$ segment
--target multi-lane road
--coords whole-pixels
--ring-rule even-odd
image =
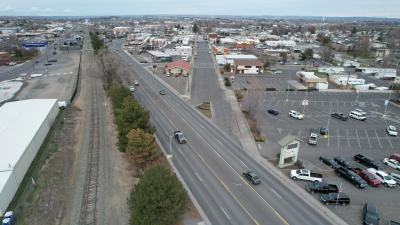
[[[136,77],[131,79],[139,79],[140,85],[134,96],[151,112],[152,122],[157,130],[156,135],[162,145],[172,156],[172,161],[209,220],[213,224],[302,224],[339,224],[345,223],[325,210],[323,213],[323,206],[313,206],[293,192],[292,188],[273,175],[271,171],[250,156],[227,134],[196,111],[194,107],[190,105],[171,92],[161,96],[158,92],[166,87],[139,63],[121,49],[122,41],[114,41],[110,46],[123,61],[134,70]],[[262,184],[257,186],[250,185],[240,174],[249,170],[256,172],[262,180]],[[176,130],[181,130],[188,139],[188,143],[181,145],[172,140],[171,150],[169,147],[172,133]],[[325,217],[327,212],[330,217]]]

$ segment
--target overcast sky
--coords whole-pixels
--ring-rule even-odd
[[[195,0],[92,0],[1,0],[0,11],[0,15],[53,16],[59,15],[66,16],[87,16],[110,15],[133,15],[156,14],[187,14],[210,15],[261,15],[284,16],[352,16],[379,17],[387,17],[400,18],[400,0]]]

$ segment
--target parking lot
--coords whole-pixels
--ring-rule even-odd
[[[382,159],[395,152],[400,152],[400,137],[388,136],[385,130],[390,123],[400,129],[400,107],[389,104],[386,109],[384,103],[390,94],[372,93],[348,93],[310,92],[262,91],[254,93],[251,89],[241,104],[243,109],[251,107],[259,128],[266,137],[267,141],[258,145],[264,156],[270,159],[276,159],[280,149],[278,141],[290,133],[302,140],[299,152],[299,158],[306,168],[323,174],[325,179],[330,183],[337,184],[351,199],[351,204],[347,206],[328,206],[351,224],[360,224],[362,207],[368,201],[375,203],[380,209],[383,224],[387,223],[388,219],[394,219],[400,221],[398,210],[400,206],[400,187],[388,188],[382,186],[377,188],[369,187],[362,190],[357,188],[345,180],[336,176],[333,170],[319,161],[319,156],[333,157],[340,156],[351,160],[354,155],[359,153],[373,158],[380,162],[383,170],[390,172],[396,172],[390,168],[382,164]],[[361,109],[367,113],[367,121],[360,121],[350,118],[345,122],[329,116],[333,112],[341,112],[346,114],[357,108]],[[308,144],[308,138],[311,127],[318,130],[322,126],[327,127],[329,132],[326,136],[319,135],[318,144],[314,146]],[[288,116],[290,110],[295,110],[305,115],[303,121]],[[267,113],[267,109],[275,109],[279,111],[279,115],[275,116]],[[353,161],[353,165],[362,168],[366,168]],[[305,99],[309,101],[307,105],[302,104]],[[298,181],[299,185],[304,186],[304,182]]]

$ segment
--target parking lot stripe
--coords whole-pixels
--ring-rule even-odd
[[[388,132],[385,132],[386,138],[387,136],[388,141],[390,144],[391,148],[393,148],[393,146],[387,133]]]
[[[379,144],[381,148],[383,148],[380,140],[378,135],[376,131],[376,129],[374,129],[375,134],[377,138]]]
[[[372,146],[370,140],[370,139],[366,130],[367,129],[364,129],[365,135],[366,133],[367,138],[370,148],[372,148]]]
[[[360,149],[361,147],[359,136],[358,131],[356,128],[356,132],[358,143]]]
[[[346,129],[347,136],[348,146],[348,147],[352,147],[350,145],[349,136],[348,129]]]
[[[338,148],[340,148],[340,142],[339,144],[340,140],[339,142],[340,136],[339,137],[339,132],[337,129],[337,138]]]

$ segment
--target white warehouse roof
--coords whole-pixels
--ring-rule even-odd
[[[0,171],[8,170],[16,164],[33,138],[47,116],[55,105],[57,101],[56,99],[32,99],[30,100],[25,100],[6,103],[0,109],[0,155],[6,157],[0,157]]]

